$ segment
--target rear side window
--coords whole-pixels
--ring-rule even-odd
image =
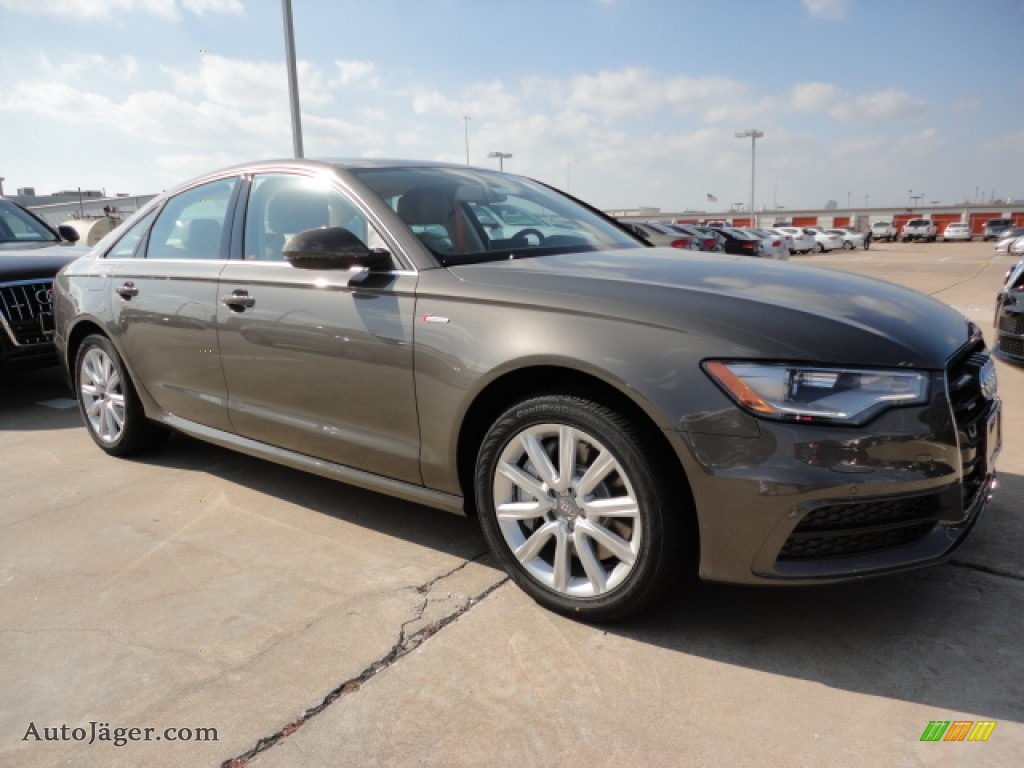
[[[105,258],[111,258],[126,259],[135,258],[139,250],[139,245],[154,219],[158,211],[154,210],[134,224],[106,254]]]
[[[227,244],[227,234],[226,219],[233,193],[239,180],[235,177],[193,187],[170,199],[158,216],[151,231],[146,252],[146,259],[159,259],[217,260],[226,258]]]

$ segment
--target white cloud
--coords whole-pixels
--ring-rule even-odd
[[[270,105],[287,104],[288,86],[285,64],[278,62],[262,62],[227,58],[212,54],[203,54],[196,67],[187,69],[165,67],[161,70],[170,77],[173,88],[178,93],[207,100],[215,104],[238,107],[266,108]],[[329,102],[331,98],[326,78],[322,72],[309,62],[299,61],[297,65],[299,82],[300,102],[304,105],[322,105]]]
[[[376,72],[376,67],[372,62],[356,60],[347,61],[341,60],[334,61],[335,69],[335,74],[330,80],[330,87],[346,87],[350,85],[359,84],[367,87],[376,88],[381,81]]]
[[[789,91],[789,101],[793,108],[799,111],[826,115],[839,122],[851,124],[913,119],[924,116],[927,112],[926,103],[899,89],[889,88],[873,93],[851,94],[830,83],[811,82],[796,85]]]
[[[113,59],[101,54],[88,54],[72,52],[63,52],[55,59],[42,50],[38,55],[40,68],[45,76],[60,81],[71,81],[86,80],[90,82],[113,79],[123,81],[132,79],[139,71],[138,61],[135,57],[124,55]]]
[[[139,12],[169,19],[179,18],[179,0],[0,0],[0,8],[17,13],[58,17],[64,20],[85,21],[107,18],[130,12]],[[207,13],[238,14],[244,10],[240,0],[181,0],[181,6],[188,12],[201,16]]]
[[[182,0],[182,4],[185,9],[197,15],[202,16],[208,12],[235,15],[243,13],[244,9],[240,0]]]
[[[802,0],[802,3],[806,10],[814,17],[829,20],[841,20],[846,17],[847,12],[852,5],[852,0]]]

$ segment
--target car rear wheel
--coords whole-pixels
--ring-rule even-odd
[[[166,431],[146,418],[140,401],[129,376],[116,350],[110,340],[100,335],[90,335],[83,341],[76,358],[75,378],[79,405],[90,436],[106,453],[117,456],[126,456],[143,452],[163,442],[167,435]]]
[[[564,396],[543,396],[521,402],[504,413],[492,426],[481,445],[476,470],[476,496],[482,529],[493,552],[514,581],[540,604],[562,614],[595,621],[618,619],[643,607],[656,598],[677,567],[686,559],[679,551],[696,541],[685,525],[693,516],[676,491],[683,478],[667,483],[671,469],[634,424],[608,408],[586,399]]]
[[[843,242],[843,248],[846,250],[852,250],[854,249],[854,245],[851,241],[847,240]]]

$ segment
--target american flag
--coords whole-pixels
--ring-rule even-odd
[[[714,195],[710,193],[707,193],[707,200],[710,202],[717,202],[718,200],[717,196]]]

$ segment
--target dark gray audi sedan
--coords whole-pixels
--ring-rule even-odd
[[[896,285],[789,263],[648,247],[595,209],[533,180],[461,165],[368,161],[266,161],[218,171],[162,195],[59,275],[56,285],[56,340],[91,437],[106,453],[124,457],[157,446],[171,429],[269,460],[448,511],[475,515],[497,559],[524,590],[551,610],[590,620],[612,620],[644,606],[666,589],[684,589],[688,575],[737,583],[808,584],[876,575],[943,561],[963,542],[989,497],[1000,440],[1000,409],[993,364],[977,328],[947,305]],[[494,208],[522,211],[529,226],[513,225]]]

